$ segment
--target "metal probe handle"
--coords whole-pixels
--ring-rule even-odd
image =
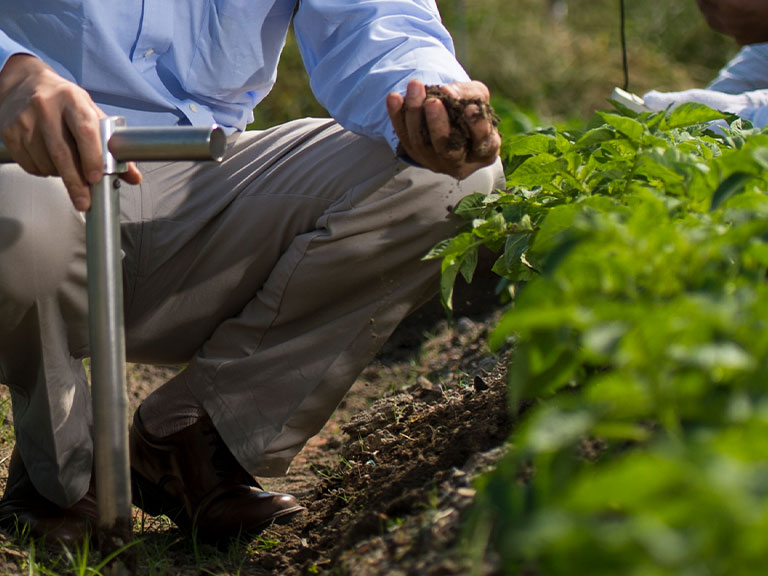
[[[128,436],[128,413],[120,237],[119,202],[120,174],[126,171],[125,163],[131,161],[222,160],[226,146],[226,136],[219,127],[127,128],[123,117],[107,117],[100,121],[100,133],[102,144],[103,176],[100,182],[91,186],[91,208],[86,217],[86,253],[88,277],[89,332],[94,430],[94,470],[97,492],[100,548],[104,557],[129,545],[132,537],[130,463]],[[120,554],[108,569],[111,574],[131,574],[135,572],[135,554],[129,549]],[[14,162],[9,151],[0,143],[0,163]]]
[[[192,161],[197,160],[222,161],[226,146],[226,136],[219,126],[201,127],[184,126],[164,127],[128,127],[115,120],[115,125],[107,143],[107,149],[117,162],[140,161],[174,161],[181,160]],[[10,153],[0,140],[0,163],[14,163]]]

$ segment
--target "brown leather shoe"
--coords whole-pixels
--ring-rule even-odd
[[[31,482],[18,450],[14,447],[9,466],[9,473],[5,491],[0,503],[0,527],[11,534],[20,537],[44,538],[47,544],[59,544],[69,547],[82,544],[98,523],[98,515],[94,484],[92,480],[88,491],[84,497],[70,508],[62,508],[40,495]]]
[[[146,431],[137,409],[130,435],[133,503],[151,515],[165,514],[183,530],[195,534],[200,540],[219,542],[244,534],[253,534],[275,522],[282,522],[305,510],[292,495],[264,491],[254,478],[243,469],[225,445],[209,417],[205,416],[190,426],[165,438],[155,438]]]

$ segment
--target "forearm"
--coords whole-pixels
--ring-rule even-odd
[[[298,40],[316,97],[342,125],[351,130],[388,141],[393,151],[398,141],[383,103],[387,93],[394,92],[404,94],[409,81],[416,78],[427,84],[446,84],[470,79],[455,57],[451,39],[432,3],[427,1],[383,1],[362,3],[351,8],[349,2],[304,0],[294,21]]]

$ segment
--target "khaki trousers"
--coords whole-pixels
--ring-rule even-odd
[[[180,376],[213,420],[226,443],[247,471],[264,476],[283,474],[307,440],[320,430],[353,382],[401,320],[437,291],[439,263],[420,260],[435,243],[455,232],[458,222],[450,210],[466,193],[487,192],[502,184],[499,163],[461,182],[397,160],[387,146],[342,129],[335,121],[304,119],[265,131],[244,133],[234,143],[223,164],[147,163],[141,165],[144,183],[121,188],[121,208],[127,359],[134,362],[188,364]],[[18,449],[36,487],[43,495],[64,507],[76,502],[86,491],[92,465],[91,410],[88,386],[81,359],[88,355],[84,226],[58,180],[31,177],[13,165],[0,168],[0,381],[10,387]]]

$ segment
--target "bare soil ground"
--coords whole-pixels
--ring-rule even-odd
[[[164,517],[149,517],[136,510],[138,574],[219,574],[264,575],[268,574],[445,575],[470,573],[470,567],[459,546],[463,519],[476,496],[472,480],[493,467],[501,454],[511,426],[505,395],[504,355],[491,355],[485,339],[498,317],[491,284],[479,282],[477,286],[457,290],[457,320],[448,323],[438,303],[434,301],[401,326],[376,359],[363,373],[325,428],[303,449],[285,478],[264,480],[266,488],[295,494],[309,510],[288,525],[271,527],[253,540],[232,543],[227,550],[201,545],[187,539]],[[0,574],[88,574],[76,567],[76,560],[44,551],[0,533]],[[178,368],[132,365],[129,370],[129,391],[134,407],[151,390],[172,375]],[[0,477],[3,483],[13,440],[11,432],[0,437]],[[493,564],[472,567],[477,574],[495,574]],[[95,552],[88,561],[91,568],[99,562]]]

